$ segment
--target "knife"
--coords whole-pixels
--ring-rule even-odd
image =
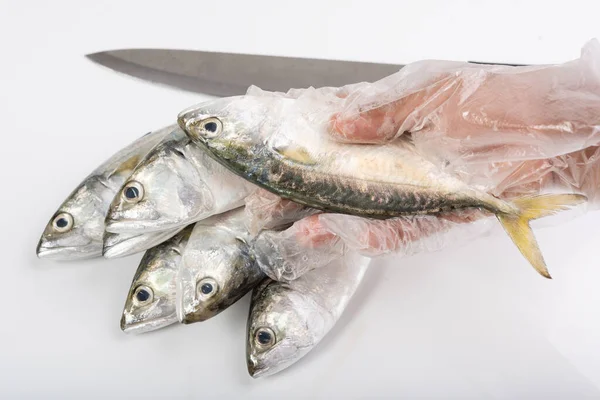
[[[373,82],[398,71],[403,65],[348,61],[271,56],[168,49],[120,49],[89,54],[85,56],[96,63],[127,75],[189,91],[219,96],[230,96],[244,94],[249,86],[254,85],[266,90],[285,92],[291,88],[320,87],[326,86],[337,87],[362,81]]]

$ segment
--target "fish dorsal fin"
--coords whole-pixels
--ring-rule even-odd
[[[277,146],[273,148],[274,151],[282,156],[287,159],[297,163],[308,165],[315,165],[317,162],[310,154],[306,148],[300,146],[294,145],[284,145],[280,146]]]

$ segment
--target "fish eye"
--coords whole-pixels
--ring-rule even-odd
[[[212,117],[197,121],[195,124],[194,124],[200,136],[208,138],[212,138],[216,137],[222,133],[223,127],[222,122],[217,117]]]
[[[133,295],[134,303],[139,306],[147,305],[152,302],[153,298],[153,293],[152,289],[143,285],[139,285],[134,291]]]
[[[196,288],[197,294],[200,299],[206,299],[211,297],[216,294],[218,290],[218,286],[215,280],[211,278],[205,278],[197,282]]]
[[[136,181],[130,181],[123,187],[122,192],[122,197],[125,202],[132,203],[136,203],[142,200],[144,193],[144,188],[142,184]]]
[[[71,230],[74,224],[74,220],[71,214],[64,212],[56,215],[52,221],[52,225],[53,229],[57,232],[63,233]]]
[[[255,341],[258,346],[263,347],[269,347],[275,344],[276,340],[275,333],[269,328],[265,327],[261,327],[256,330],[255,335]]]
[[[204,129],[209,132],[215,133],[217,131],[218,127],[218,126],[216,122],[211,121],[204,124]]]

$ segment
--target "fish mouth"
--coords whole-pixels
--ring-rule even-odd
[[[191,299],[186,296],[180,296],[176,301],[176,312],[179,322],[186,324],[190,324],[205,321],[217,315],[227,307],[222,308],[217,305],[222,304],[224,303],[217,298],[213,298],[208,302],[202,302],[194,306],[189,306]],[[182,290],[178,289],[178,296]]]
[[[129,334],[136,334],[145,333],[160,329],[178,322],[177,315],[173,313],[159,318],[132,323],[127,324],[125,313],[122,317],[120,323],[120,327],[123,332]]]
[[[105,227],[107,232],[121,234],[142,234],[163,232],[167,230],[178,229],[194,223],[201,219],[205,218],[206,212],[203,211],[191,217],[180,218],[176,220],[170,219],[162,219],[158,217],[154,220],[129,220],[125,219],[117,220],[106,220]]]
[[[55,246],[53,247],[45,245],[41,241],[36,248],[36,254],[39,259],[47,259],[63,261],[78,260],[89,259],[102,256],[102,249],[100,245],[94,245],[92,244],[84,246]]]
[[[120,219],[118,220],[106,220],[105,224],[105,228],[108,232],[115,233],[139,233],[158,232],[181,225],[179,222],[169,224],[155,220],[134,220]]]
[[[117,242],[113,244],[109,244],[105,243],[102,250],[102,256],[109,259],[123,257],[135,254],[144,250],[138,249],[138,240],[139,236],[129,237],[122,241]]]
[[[251,377],[256,379],[257,378],[267,375],[268,369],[268,367],[266,367],[260,366],[258,362],[254,356],[250,355],[247,359],[247,368],[248,372]]]
[[[202,322],[207,320],[217,315],[220,311],[214,311],[206,309],[201,309],[203,310],[196,311],[189,313],[183,313],[178,316],[181,323],[186,324],[191,324],[197,322]]]
[[[169,230],[158,232],[154,232],[135,234],[105,234],[102,255],[106,258],[116,258],[131,255],[146,250],[159,244],[170,238],[186,227],[185,226],[173,230]]]

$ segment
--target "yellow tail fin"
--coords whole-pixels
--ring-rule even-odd
[[[516,199],[512,202],[521,210],[518,214],[496,214],[503,227],[525,258],[528,260],[538,273],[547,278],[551,279],[544,260],[533,233],[529,225],[529,221],[542,217],[547,216],[581,203],[587,200],[585,196],[577,194],[561,194],[557,195],[543,195]]]

